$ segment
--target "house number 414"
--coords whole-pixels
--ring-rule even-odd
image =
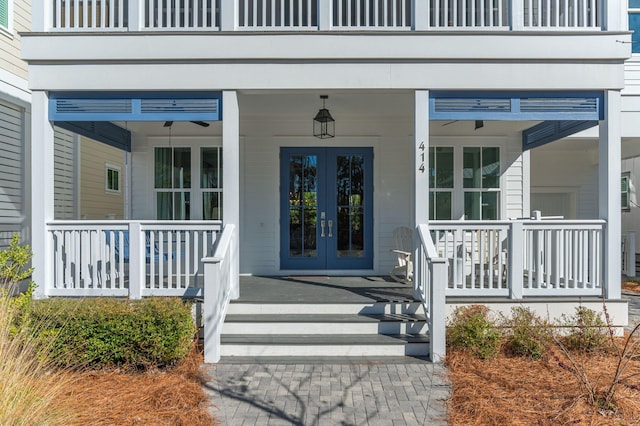
[[[422,140],[418,148],[421,152],[420,153],[420,163],[417,169],[421,172],[419,173],[424,173],[425,171],[425,162],[424,164],[425,158],[425,146],[423,141]]]

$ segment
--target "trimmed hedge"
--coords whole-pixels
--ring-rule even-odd
[[[151,298],[135,301],[106,298],[84,299],[60,299],[56,298],[33,302],[31,314],[32,324],[46,324],[46,328],[35,329],[43,345],[47,345],[53,361],[60,366],[75,368],[87,367],[99,368],[116,366],[131,369],[141,369],[171,365],[183,359],[190,350],[196,330],[191,317],[191,305],[174,298]]]

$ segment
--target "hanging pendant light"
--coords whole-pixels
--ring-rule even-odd
[[[321,139],[332,138],[335,136],[335,121],[331,115],[328,109],[326,109],[325,104],[326,99],[328,99],[328,95],[321,95],[320,97],[323,102],[323,106],[318,112],[315,117],[313,121],[313,132],[314,136]]]

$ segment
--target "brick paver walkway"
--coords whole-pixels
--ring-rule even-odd
[[[214,405],[213,414],[224,425],[420,425],[446,425],[445,401],[450,396],[450,386],[445,367],[428,363],[382,363],[288,364],[219,364],[206,367],[209,379],[206,388]]]

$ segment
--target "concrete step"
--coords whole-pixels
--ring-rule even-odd
[[[401,334],[397,335],[365,334],[361,335],[336,334],[254,335],[244,334],[240,335],[222,335],[221,340],[221,357],[277,357],[281,356],[294,357],[317,357],[330,356],[344,357],[423,356],[428,354],[429,338],[424,335]]]
[[[229,305],[226,315],[247,314],[245,315],[282,314],[361,314],[365,315],[374,314],[414,314],[422,311],[421,303],[417,301],[411,302],[377,302],[362,304],[364,303],[259,303],[237,302],[232,301]]]
[[[288,334],[419,334],[428,331],[425,315],[399,313],[401,314],[337,314],[331,315],[305,314],[292,314],[244,315],[232,314],[227,316],[222,330],[222,334],[276,334],[280,335]]]

